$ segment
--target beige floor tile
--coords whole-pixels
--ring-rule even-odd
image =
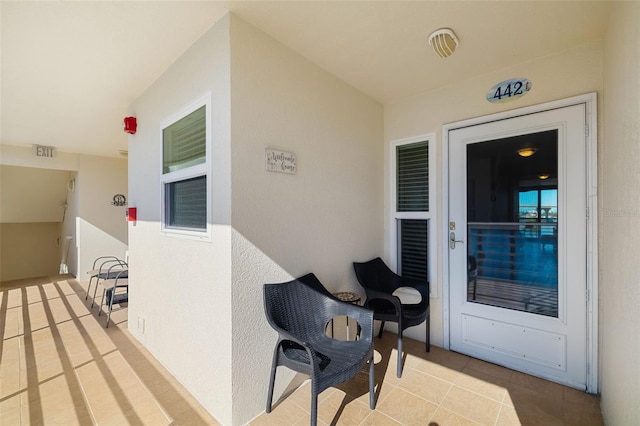
[[[443,401],[441,407],[451,411],[459,415],[483,425],[494,425],[501,407],[501,403],[495,401],[473,392],[454,386]]]
[[[0,366],[0,378],[7,377],[14,374],[15,370],[19,368],[21,356],[20,355],[20,339],[17,337],[12,337],[3,339]]]
[[[416,425],[425,425],[439,407],[399,388],[395,388],[390,393],[387,398],[376,407],[376,410],[400,422],[404,425],[411,426]]]
[[[341,384],[336,386],[337,389],[341,390],[356,399],[365,396],[368,401],[369,389],[369,368],[370,367],[366,366],[355,376],[349,380]],[[375,391],[375,382],[379,383],[381,379],[375,381],[375,372],[374,374],[374,393]]]
[[[369,415],[371,411],[368,405],[354,399],[350,396],[340,391],[333,393],[327,398],[318,404],[318,418],[327,424],[350,425],[359,425]]]
[[[564,396],[564,388],[562,385],[545,380],[520,372],[513,372],[510,381],[514,385],[536,392],[543,394],[551,398],[558,399],[562,399]]]
[[[419,371],[433,376],[449,382],[455,382],[458,377],[461,373],[457,370],[443,365],[437,362],[429,360],[423,360],[414,368]]]
[[[37,424],[46,419],[47,423],[58,424],[74,424],[79,422],[79,419],[83,419],[89,417],[90,413],[84,401],[82,393],[75,381],[75,377],[69,377],[63,375],[41,383],[37,386],[30,385],[25,395],[23,392],[22,405],[22,412],[23,418],[27,415],[30,423],[25,423],[23,420],[23,424]]]
[[[21,393],[23,388],[20,385],[20,379],[18,375],[15,375],[2,378],[0,378],[1,385],[0,386],[0,413],[13,410],[20,407],[21,403]]]
[[[438,405],[442,402],[452,386],[451,383],[442,380],[424,373],[415,370],[404,376],[398,387],[428,401]]]
[[[427,359],[433,362],[453,370],[462,371],[468,364],[471,359],[470,357],[462,354],[445,350],[440,347],[431,344],[431,350],[426,358]]]
[[[0,425],[21,425],[21,407],[19,403],[17,406],[13,406],[9,408],[0,410]],[[0,404],[0,407],[3,407],[3,404]]]
[[[483,373],[467,370],[467,373],[462,373],[452,382],[459,387],[479,394],[499,402],[503,401],[507,391],[508,381]]]
[[[543,418],[548,417],[555,419],[562,419],[566,403],[561,398],[545,395],[527,388],[524,388],[510,384],[503,403],[510,406],[514,407],[518,413],[525,413]]]
[[[51,299],[48,300],[48,309],[50,310],[50,314],[53,318],[55,324],[60,324],[72,320],[73,317],[76,316],[68,307],[67,303],[59,297]]]
[[[177,426],[216,426],[221,425],[217,421],[202,409],[192,409],[181,413],[178,417],[174,418],[172,425]],[[261,423],[264,424],[270,424],[268,423]]]
[[[537,426],[541,425],[550,426],[558,426],[566,424],[562,420],[558,418],[543,412],[536,412],[521,408],[516,408],[509,406],[503,405],[496,423],[496,426],[510,426],[514,425],[531,426]]]
[[[274,426],[295,424],[299,421],[304,421],[308,424],[310,416],[309,411],[310,407],[306,410],[303,409],[295,403],[287,399],[284,399],[272,407],[271,413],[264,413],[249,423],[251,426],[274,425]],[[178,423],[181,417],[175,419]],[[180,423],[184,425],[188,423]]]
[[[21,290],[20,288],[10,288],[11,286],[10,284],[2,283],[0,288],[1,292],[0,297],[0,302],[6,303],[7,309],[11,310],[22,305]]]
[[[39,424],[87,425],[100,424],[178,425],[215,425],[219,424],[198,403],[126,329],[126,305],[114,312],[115,323],[105,330],[106,315],[97,316],[98,308],[89,309],[91,299],[84,301],[87,282],[57,278],[55,282],[44,279],[22,280],[0,287],[0,304],[7,307],[1,320],[4,333],[0,366],[0,424],[20,425]],[[342,424],[371,425],[463,425],[467,424],[526,425],[603,425],[598,399],[585,393],[541,380],[434,346],[426,354],[424,343],[404,338],[405,356],[403,378],[396,378],[396,335],[386,331],[381,339],[375,338],[376,411],[369,410],[368,369],[364,369],[354,379],[335,388],[328,389],[319,396],[319,425]],[[290,385],[295,391],[275,405],[272,413],[259,415],[250,425],[309,425],[310,383],[301,375]],[[98,303],[102,292],[98,289]]]
[[[155,394],[155,397],[160,405],[167,413],[170,418],[175,418],[179,415],[187,411],[196,409],[200,407],[199,403],[183,388],[177,384],[160,394]]]
[[[430,421],[429,425],[456,426],[476,426],[479,424],[458,414],[444,408],[440,407],[436,412]]]
[[[363,426],[395,426],[402,425],[401,423],[389,417],[388,416],[377,411],[373,411],[373,412],[369,414],[361,424]]]
[[[463,371],[464,372],[470,371],[473,372],[478,372],[504,380],[510,380],[514,372],[513,371],[501,366],[476,359],[470,358],[468,362]]]
[[[22,297],[24,301],[25,296],[30,309],[37,304],[42,305],[42,294],[43,290],[42,285],[23,287]],[[24,307],[24,302],[23,305]]]
[[[7,308],[5,318],[2,319],[4,323],[2,326],[4,329],[3,333],[4,339],[14,338],[22,334],[23,330],[22,323],[18,315],[21,314],[21,308],[19,307]]]

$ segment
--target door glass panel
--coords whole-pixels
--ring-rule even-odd
[[[467,240],[468,270],[467,301],[554,317],[558,316],[558,155],[557,131],[554,130],[467,145]]]

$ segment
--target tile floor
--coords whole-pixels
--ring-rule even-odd
[[[49,279],[37,279],[3,282],[0,287],[0,332],[2,336],[0,352],[0,425],[144,425],[214,425],[218,424],[196,401],[127,331],[126,309],[115,305],[108,330],[105,326],[106,315],[97,316],[97,307],[90,309],[91,300],[85,301],[87,280],[80,282],[72,278],[62,276]]]
[[[0,291],[1,348],[0,353],[0,425],[80,424],[141,425],[217,425],[215,421],[163,367],[127,332],[126,306],[114,308],[111,325],[105,330],[106,317],[97,315],[97,308],[89,309],[90,302],[84,299],[87,282],[67,277],[3,282]],[[323,425],[521,425],[603,425],[598,398],[578,391],[433,346],[431,353],[426,353],[422,342],[405,339],[406,361],[402,379],[396,378],[395,334],[385,333],[382,339],[376,339],[376,411],[369,410],[367,389],[368,377],[364,371],[347,383],[320,394],[318,424]],[[272,413],[259,415],[250,425],[304,425],[309,423],[310,394],[308,381],[301,377],[302,386],[274,404]]]

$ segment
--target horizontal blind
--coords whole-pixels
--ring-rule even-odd
[[[173,228],[192,229],[202,230],[206,228],[207,197],[206,176],[202,176],[194,178],[170,183],[166,184],[166,215],[167,221],[166,225]]]
[[[429,211],[429,160],[428,141],[398,146],[396,151],[397,165],[397,212],[413,212],[418,211],[425,212]]]
[[[163,129],[163,173],[168,173],[206,162],[206,109],[203,105],[202,107],[169,126]]]
[[[399,272],[401,276],[426,281],[428,280],[428,224],[429,220],[401,219],[397,221],[399,229],[398,233],[400,241],[398,255]]]

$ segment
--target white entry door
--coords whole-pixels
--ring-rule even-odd
[[[452,350],[584,390],[587,384],[587,170],[585,104],[579,104],[476,125],[448,129],[449,187],[448,251],[449,255],[449,342]]]

